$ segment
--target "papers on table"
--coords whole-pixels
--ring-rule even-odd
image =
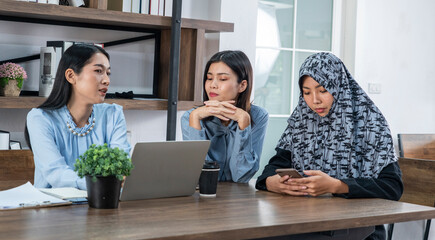
[[[25,208],[33,208],[53,206],[60,205],[67,205],[72,203],[43,193],[36,189],[29,181],[27,183],[15,188],[10,189],[8,190],[0,191],[0,210],[10,209]]]
[[[76,188],[69,187],[66,187],[62,188],[40,188],[39,190],[44,193],[58,198],[66,200],[70,199],[81,198],[87,198],[87,191],[83,190],[80,190]]]

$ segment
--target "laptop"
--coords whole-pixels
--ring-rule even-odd
[[[210,144],[210,140],[200,140],[198,141],[177,141],[155,142],[144,142],[136,143],[131,159],[134,166],[129,177],[127,176],[122,190],[120,200],[122,201],[183,196],[187,196],[192,195],[195,191],[208,150]]]

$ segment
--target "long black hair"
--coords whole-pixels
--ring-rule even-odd
[[[68,82],[65,76],[66,69],[72,69],[76,74],[80,74],[84,66],[88,64],[93,56],[97,53],[102,53],[110,60],[109,54],[102,48],[98,46],[89,44],[75,44],[67,49],[64,53],[59,63],[54,82],[52,91],[46,101],[41,104],[38,108],[45,109],[49,110],[58,109],[62,107],[67,104],[71,96],[72,88],[71,83]],[[25,123],[25,139],[30,149],[31,149],[31,145],[27,127],[27,123]]]
[[[235,106],[244,110],[249,113],[250,111],[250,98],[252,89],[253,77],[253,72],[251,64],[248,58],[244,52],[236,50],[236,51],[228,50],[219,52],[213,55],[206,65],[203,78],[203,97],[204,101],[209,100],[207,93],[206,94],[205,84],[207,80],[207,74],[211,65],[211,64],[220,62],[224,63],[235,72],[238,78],[237,80],[239,84],[244,80],[248,81],[247,82],[247,88],[241,93],[239,95],[236,101],[236,105]]]
[[[71,96],[72,87],[65,77],[65,73],[67,69],[72,69],[76,74],[80,74],[84,66],[89,63],[92,57],[97,53],[102,53],[110,60],[109,54],[102,48],[98,46],[89,44],[77,44],[68,48],[63,54],[58,66],[52,91],[46,101],[37,108],[46,109],[57,109],[62,107],[67,104]]]

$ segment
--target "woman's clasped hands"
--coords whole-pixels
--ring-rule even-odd
[[[195,109],[192,113],[194,117],[198,122],[199,125],[199,120],[212,116],[216,117],[225,122],[232,120],[238,122],[239,128],[242,130],[247,127],[250,123],[250,116],[247,112],[240,108],[234,106],[235,102],[234,100],[224,101],[213,100],[209,100],[204,102],[204,106]],[[199,129],[201,128],[196,128]]]
[[[317,196],[322,195],[328,193],[347,193],[349,192],[347,184],[344,183],[338,179],[331,177],[325,173],[321,171],[317,170],[308,170],[303,173],[309,177],[301,178],[289,178],[289,176],[285,176],[281,177],[277,174],[266,179],[266,185],[268,190],[273,192],[291,195],[294,196],[306,196],[304,195]]]

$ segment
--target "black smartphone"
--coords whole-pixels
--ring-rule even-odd
[[[296,169],[290,168],[287,168],[283,169],[276,169],[276,173],[280,175],[282,177],[286,175],[287,175],[291,178],[300,178],[304,177],[300,174],[299,173]]]

